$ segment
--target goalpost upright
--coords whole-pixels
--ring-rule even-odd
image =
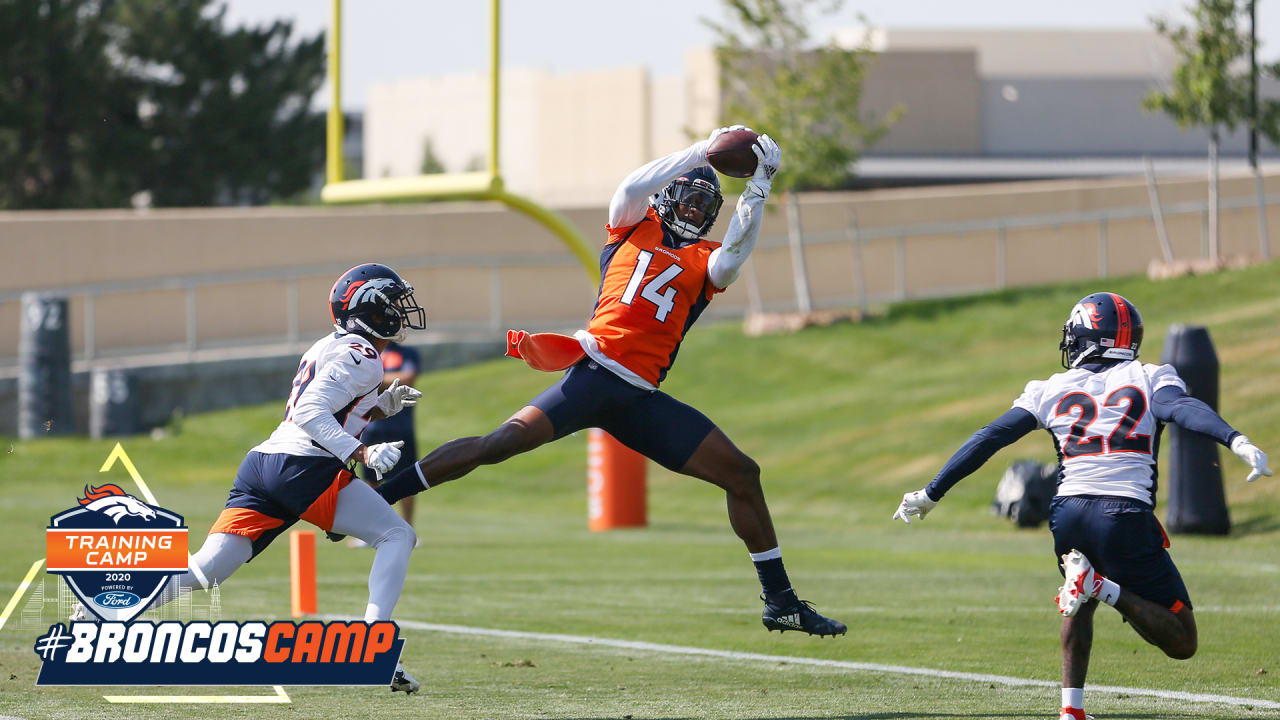
[[[582,264],[593,286],[599,283],[599,270],[594,257],[581,233],[562,215],[527,198],[507,192],[500,172],[499,153],[500,57],[500,0],[491,0],[490,57],[490,127],[487,169],[482,171],[425,175],[410,177],[344,180],[343,129],[341,102],[341,54],[342,0],[332,0],[332,13],[327,74],[332,93],[327,119],[327,137],[326,182],[320,194],[324,203],[351,204],[414,200],[484,200],[500,202],[544,226],[561,240]]]

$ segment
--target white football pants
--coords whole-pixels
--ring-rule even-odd
[[[369,582],[369,600],[364,617],[365,621],[388,620],[400,596],[408,570],[410,555],[418,539],[413,528],[397,514],[387,502],[362,480],[355,479],[338,493],[332,531],[358,538],[374,548],[375,552]],[[162,604],[176,597],[177,588],[206,589],[215,583],[221,585],[252,556],[252,541],[247,537],[223,533],[211,533],[197,553],[190,558],[188,572],[171,579],[169,587],[157,604]]]

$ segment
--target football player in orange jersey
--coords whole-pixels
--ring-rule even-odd
[[[601,284],[593,317],[575,336],[529,336],[551,344],[539,348],[522,333],[512,335],[513,354],[542,369],[568,369],[568,373],[487,436],[451,440],[378,488],[388,503],[462,476],[481,465],[496,463],[587,427],[601,427],[621,442],[671,470],[708,481],[726,490],[730,524],[746,545],[760,577],[765,605],[761,621],[770,630],[798,630],[820,636],[845,634],[846,624],[822,616],[792,591],[761,485],[760,468],[702,413],[657,389],[675,358],[684,335],[715,296],[731,284],[756,243],[764,206],[781,153],[775,141],[761,134],[753,148],[759,162],[738,202],[721,244],[706,239],[723,202],[718,179],[708,165],[707,150],[713,138],[735,126],[714,131],[708,139],[640,167],[625,178],[611,200],[607,239],[601,254]]]

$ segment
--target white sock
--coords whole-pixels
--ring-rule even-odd
[[[389,620],[403,588],[416,538],[414,532],[406,525],[391,528],[371,544],[375,549],[375,555],[369,578],[369,599],[364,618],[366,622]]]
[[[1120,595],[1121,590],[1119,585],[1112,581],[1099,575],[1095,575],[1095,597],[1110,606],[1114,606]]]
[[[1070,708],[1083,709],[1083,688],[1067,688],[1065,687],[1061,689],[1062,697],[1062,706]]]
[[[781,558],[780,546],[757,553],[749,553],[750,557],[753,562],[756,562]]]

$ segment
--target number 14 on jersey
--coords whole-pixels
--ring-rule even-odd
[[[677,291],[674,287],[665,287],[685,270],[677,264],[670,265],[641,288],[641,284],[653,257],[653,253],[649,251],[639,251],[636,266],[621,298],[623,304],[632,305],[638,291],[641,298],[652,302],[656,307],[655,317],[660,322],[664,322],[674,308]]]

